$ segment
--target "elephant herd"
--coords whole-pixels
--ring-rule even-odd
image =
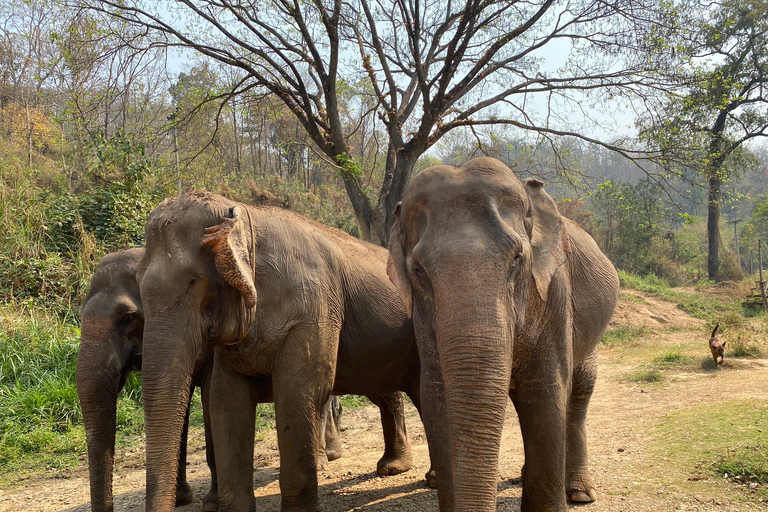
[[[432,466],[427,478],[437,489],[440,511],[495,511],[500,443],[508,397],[517,411],[524,444],[522,511],[565,511],[567,501],[590,502],[597,496],[588,469],[585,420],[597,373],[596,346],[614,311],[619,287],[616,271],[588,234],[562,216],[539,180],[519,181],[507,166],[491,158],[478,158],[458,167],[438,165],[413,178],[396,210],[388,251],[279,208],[248,206],[210,193],[192,192],[161,202],[150,214],[146,227],[146,247],[105,256],[95,271],[82,314],[82,342],[76,375],[88,443],[93,511],[111,510],[116,398],[130,371],[141,369],[146,433],[146,511],[168,511],[193,499],[184,474],[189,402],[194,385],[201,386],[211,490],[203,501],[203,510],[254,511],[253,451],[256,404],[274,401],[280,460],[281,510],[319,511],[317,469],[339,455],[337,394],[367,395],[380,407],[386,452],[378,464],[378,474],[395,474],[411,468],[411,454],[404,423],[402,391],[414,402],[424,423]]]

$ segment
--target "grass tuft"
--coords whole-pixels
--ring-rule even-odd
[[[620,346],[636,340],[653,334],[652,330],[643,326],[620,326],[615,328],[607,330],[604,334],[601,340],[601,346],[610,347]]]
[[[663,378],[662,374],[658,370],[652,369],[646,370],[640,370],[629,374],[625,376],[625,380],[637,383],[657,383],[661,382]]]
[[[743,446],[732,449],[727,449],[726,453],[719,458],[713,466],[715,473],[724,476],[726,475],[736,481],[744,483],[753,482],[759,484],[768,484],[768,448],[764,445],[757,445],[755,446]]]
[[[729,356],[737,358],[759,358],[762,356],[762,352],[759,347],[741,339],[736,339],[731,342],[728,347],[729,349]]]
[[[664,353],[658,355],[654,358],[653,362],[656,364],[668,365],[669,364],[683,364],[689,362],[691,358],[687,356],[676,350],[671,350]]]

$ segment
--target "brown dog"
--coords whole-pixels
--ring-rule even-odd
[[[726,342],[720,342],[716,335],[719,327],[719,322],[713,329],[709,343],[710,350],[714,360],[718,365],[722,365],[724,361],[724,353]]]

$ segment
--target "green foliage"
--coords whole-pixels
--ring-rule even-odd
[[[90,185],[89,190],[73,195],[63,195],[51,213],[52,239],[55,249],[65,253],[79,248],[79,231],[85,230],[93,234],[107,251],[115,250],[143,244],[145,221],[152,207],[162,196],[162,190],[156,190],[149,186],[148,179],[153,173],[153,168],[142,144],[136,142],[134,138],[118,130],[116,134],[106,139],[102,133],[95,134],[92,138],[90,147],[95,157],[96,164],[87,173]]]
[[[644,292],[664,299],[673,297],[673,293],[668,282],[654,274],[641,275],[619,269],[617,271],[619,278],[620,284],[622,288],[628,288]]]
[[[349,155],[344,153],[336,156],[336,161],[339,166],[338,176],[345,180],[347,180],[361,177],[363,173],[363,167]]]
[[[745,340],[739,339],[738,338],[728,343],[728,349],[730,357],[743,358],[758,358],[762,356],[762,351],[759,347]]]
[[[59,453],[63,450],[82,450],[84,439],[80,433],[74,432],[81,420],[80,411],[75,385],[75,367],[79,344],[79,334],[74,327],[39,318],[30,312],[27,317],[5,321],[0,332],[0,444],[0,468],[8,469],[21,457],[40,452]]]
[[[72,467],[78,463],[78,455],[85,451],[85,439],[75,381],[75,370],[80,341],[79,329],[68,322],[63,322],[44,310],[25,308],[17,305],[3,307],[0,311],[0,473],[39,466],[60,467]],[[143,411],[141,405],[140,380],[133,376],[128,379],[125,391],[119,398],[117,414],[118,428],[122,435],[141,432],[143,428]]]
[[[343,395],[339,397],[339,398],[343,408],[346,410],[353,410],[362,407],[371,406],[372,404],[368,398],[364,396],[360,395]]]
[[[636,185],[627,183],[608,181],[600,185],[598,190],[592,195],[592,205],[596,215],[596,223],[600,229],[598,233],[602,248],[615,264],[621,268],[628,268],[647,258],[646,252],[654,235],[658,233],[660,228],[658,221],[661,215],[659,197],[661,192],[659,187],[648,180],[642,180]]]
[[[591,202],[597,227],[595,239],[617,268],[642,274],[654,274],[678,284],[690,282],[695,274],[705,265],[705,241],[685,225],[673,231],[664,222],[664,211],[661,199],[661,187],[647,179],[636,183],[606,181],[592,194]]]
[[[765,196],[761,201],[756,204],[749,219],[749,223],[754,231],[752,238],[755,239],[760,239],[764,241],[768,241],[768,196]],[[763,246],[764,251],[766,246]]]
[[[89,280],[94,249],[85,236],[81,251],[67,256],[51,248],[50,213],[56,200],[54,191],[44,190],[27,179],[13,187],[0,185],[0,275],[4,276],[0,281],[0,299],[42,304],[57,311],[64,316],[75,316],[79,307],[78,300]]]
[[[673,290],[665,280],[653,274],[642,276],[628,272],[618,270],[621,287],[634,289],[665,300],[675,303],[677,307],[694,317],[712,322],[718,321],[725,316],[730,319],[729,322],[736,323],[743,319],[744,313],[740,299],[721,294],[703,293],[695,293]]]

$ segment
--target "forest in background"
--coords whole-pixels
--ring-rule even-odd
[[[376,113],[377,104],[369,82],[340,80],[334,84],[339,122],[347,138],[344,152],[332,159],[283,100],[263,87],[242,88],[244,76],[213,58],[155,43],[155,36],[139,28],[56,2],[2,0],[0,14],[0,329],[6,346],[40,346],[42,366],[65,373],[55,379],[69,383],[65,391],[22,398],[19,390],[45,386],[38,377],[22,372],[26,360],[5,358],[0,365],[0,382],[6,413],[0,411],[0,465],[34,446],[49,446],[49,432],[32,435],[13,416],[26,407],[50,418],[53,432],[79,420],[72,376],[80,309],[94,267],[105,253],[142,244],[145,218],[160,199],[191,189],[209,189],[245,203],[283,206],[364,238],[348,189],[351,178],[370,203],[375,203],[382,182],[387,180],[391,139],[388,126]],[[670,174],[662,157],[654,161],[622,150],[617,141],[601,145],[569,132],[559,135],[550,127],[534,130],[501,122],[453,128],[420,155],[408,171],[409,177],[437,163],[459,164],[475,156],[488,155],[504,160],[520,177],[539,176],[564,213],[588,230],[620,271],[661,279],[672,286],[707,282],[709,184],[700,177],[705,160],[675,156],[676,168]],[[768,145],[757,139],[728,154],[722,179],[719,280],[741,280],[758,272],[757,240],[768,240]],[[124,402],[120,425],[139,424],[140,406]],[[140,403],[140,384],[129,382],[128,393]],[[83,438],[57,448],[64,453]]]

